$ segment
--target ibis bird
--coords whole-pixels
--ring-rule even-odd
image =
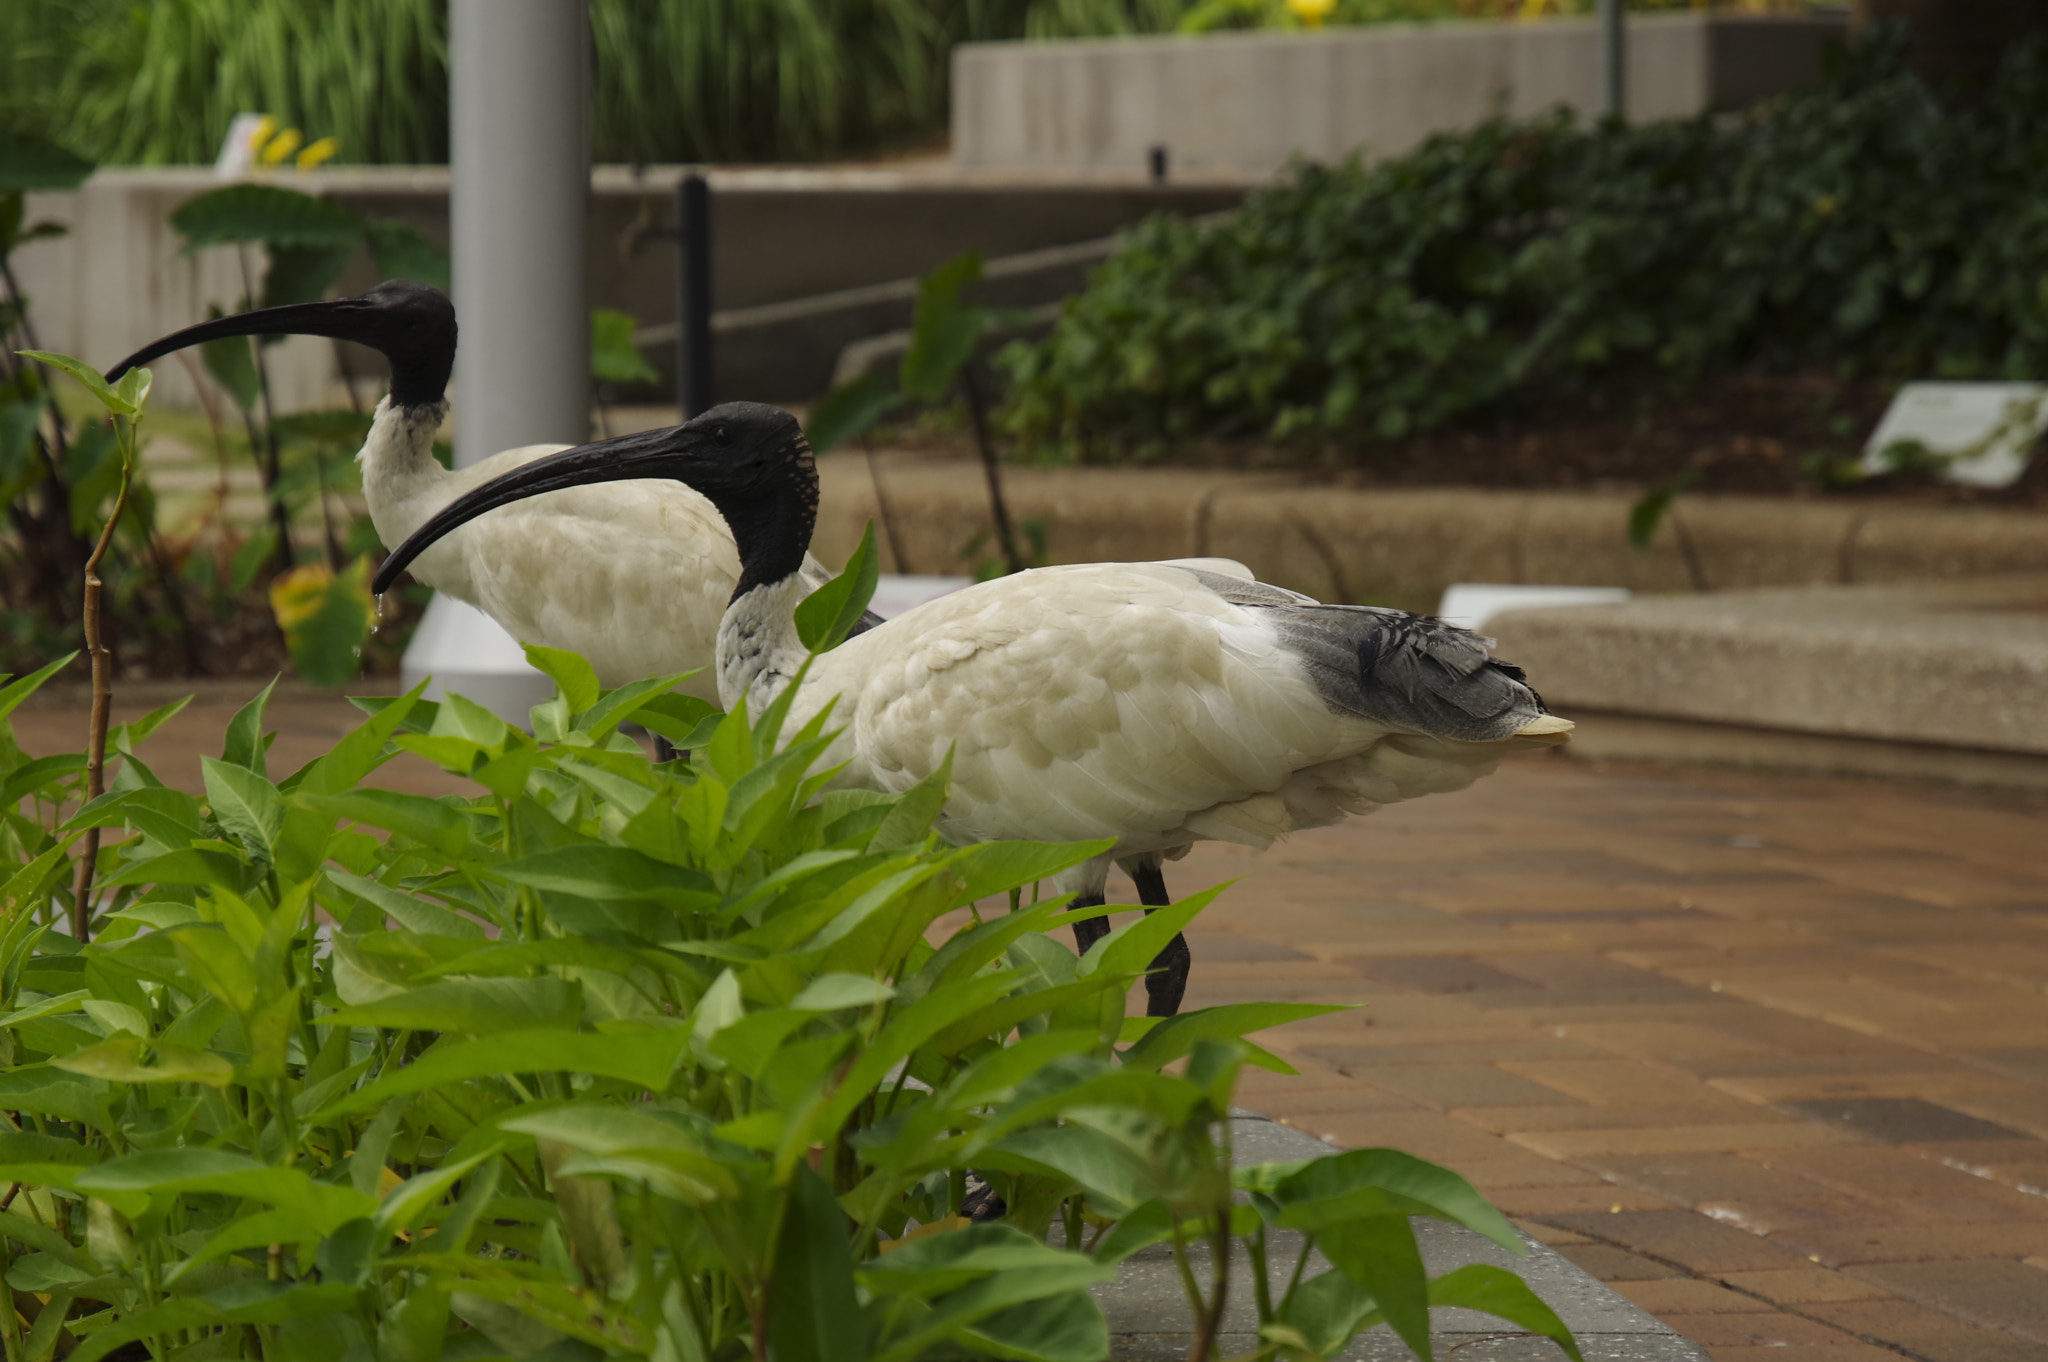
[[[481,520],[421,557],[416,575],[425,584],[479,608],[519,640],[583,654],[607,689],[652,675],[697,671],[681,688],[715,703],[718,694],[711,666],[720,617],[740,570],[737,552],[726,524],[702,495],[677,481],[658,478],[622,486],[584,486]],[[374,527],[386,546],[397,544],[461,496],[527,463],[570,447],[541,443],[505,451],[463,469],[446,470],[433,455],[433,440],[448,411],[446,389],[456,356],[457,324],[453,302],[430,285],[392,279],[356,297],[263,309],[219,318],[162,337],[112,368],[108,381],[168,353],[223,337],[304,334],[354,341],[380,351],[390,364],[391,388],[377,407],[360,454],[364,495]],[[804,579],[818,585],[830,576],[814,559],[807,559]]]
[[[948,841],[1114,839],[1113,849],[1059,877],[1078,905],[1101,906],[1109,862],[1120,858],[1157,878],[1157,861],[1205,838],[1265,847],[1284,835],[1397,801],[1466,787],[1512,749],[1562,741],[1572,724],[1549,714],[1518,668],[1491,658],[1485,640],[1435,619],[1374,607],[1324,605],[1280,588],[1182,563],[1109,563],[1041,568],[984,583],[926,602],[814,659],[790,710],[788,732],[835,700],[837,782],[897,793],[930,775],[953,752],[952,785],[937,828]],[[392,552],[377,579],[381,586],[439,537],[492,509],[538,494],[622,479],[669,477],[703,492],[731,527],[742,565],[718,630],[716,668],[721,702],[760,711],[796,677],[807,656],[794,624],[795,605],[811,590],[802,571],[819,504],[816,466],[796,420],[773,407],[735,402],[674,428],[593,443],[524,464],[450,503]],[[1151,1014],[1176,1010],[1190,964],[1184,948],[1147,978]]]

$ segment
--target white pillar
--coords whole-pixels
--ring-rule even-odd
[[[586,0],[451,0],[449,11],[452,285],[460,325],[455,380],[457,466],[471,464],[507,448],[543,442],[581,443],[589,437],[589,325],[585,283],[585,219],[589,177],[589,33]],[[462,692],[516,723],[552,689],[526,662],[516,643],[489,619],[449,598],[436,599],[405,655],[407,685],[430,673],[437,679],[431,693]]]

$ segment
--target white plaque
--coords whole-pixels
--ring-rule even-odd
[[[1894,445],[1915,441],[1943,461],[1939,475],[1947,481],[1981,487],[2008,487],[2022,475],[2036,443],[2048,425],[2048,384],[2012,382],[1917,382],[1902,387],[1864,448],[1862,467],[1868,475],[1894,471],[1897,457],[1885,454]]]

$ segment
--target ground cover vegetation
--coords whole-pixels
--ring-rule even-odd
[[[816,159],[925,141],[943,132],[949,49],[963,40],[1103,35],[1302,22],[1281,0],[796,0],[592,0],[594,151],[599,160],[626,162]],[[12,0],[0,9],[0,124],[39,132],[102,164],[210,162],[235,113],[256,109],[339,145],[337,160],[368,163],[438,163],[447,160],[446,0]],[[1592,0],[1338,0],[1328,23],[1586,10]]]
[[[263,693],[232,718],[198,795],[164,785],[139,753],[177,704],[110,731],[99,708],[87,744],[120,764],[103,793],[83,754],[28,759],[7,719],[67,658],[0,687],[0,1268],[13,1294],[0,1326],[7,1361],[262,1358],[331,1362],[491,1358],[905,1362],[929,1354],[1093,1362],[1108,1355],[1107,1323],[1088,1290],[1131,1254],[1164,1245],[1187,1293],[1191,1362],[1217,1355],[1233,1240],[1254,1263],[1255,1359],[1326,1358],[1380,1322],[1426,1359],[1432,1305],[1477,1307],[1580,1355],[1556,1316],[1511,1272],[1479,1264],[1428,1278],[1409,1216],[1451,1220],[1519,1251],[1514,1230],[1456,1174],[1390,1149],[1234,1169],[1226,1113],[1241,1066],[1287,1067],[1246,1035],[1332,1009],[1301,1003],[1237,1003],[1162,1020],[1124,1015],[1135,975],[1215,891],[1136,919],[1078,958],[1048,935],[1071,915],[1034,886],[1108,844],[947,846],[932,835],[946,772],[898,796],[826,789],[827,716],[785,734],[781,700],[756,723],[673,693],[665,676],[604,693],[580,657],[531,649],[558,688],[522,732],[461,697],[366,700],[363,724],[299,772],[269,771]],[[823,652],[854,626],[876,579],[873,540],[798,612],[806,647]],[[403,752],[473,782],[474,797],[406,795],[367,784],[380,764]],[[618,729],[632,719],[693,754],[658,765]],[[1008,1203],[999,1224],[964,1216],[970,1170]],[[133,427],[150,380],[141,372],[98,397]]]
[[[1143,458],[1209,438],[1373,446],[1489,421],[1506,425],[1563,402],[1628,410],[1642,394],[1673,395],[1714,376],[1823,374],[1852,379],[2037,377],[2048,362],[2048,292],[2037,264],[2048,215],[2048,47],[2038,37],[2018,45],[1975,98],[1944,97],[1907,66],[1898,36],[1875,35],[1841,57],[1821,87],[1739,115],[1640,124],[1582,123],[1562,114],[1441,136],[1384,164],[1299,167],[1285,184],[1253,195],[1243,212],[1214,227],[1161,217],[1133,231],[1046,337],[1003,356],[1014,385],[1006,422],[1028,450],[1059,459]],[[1818,481],[1841,478],[1838,453],[1807,470]]]

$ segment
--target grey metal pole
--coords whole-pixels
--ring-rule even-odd
[[[678,402],[684,420],[715,406],[715,356],[712,326],[712,242],[709,186],[702,174],[686,173],[678,189]]]
[[[585,217],[588,188],[589,30],[585,0],[450,0],[449,15],[452,284],[461,330],[453,391],[457,414],[455,462],[466,466],[508,448],[543,442],[583,443],[590,435],[589,318],[585,285]],[[402,669],[409,685],[432,674],[435,694],[462,692],[515,723],[552,690],[501,626],[465,604],[437,595],[408,647]]]
[[[588,192],[588,24],[585,0],[450,0],[450,31],[453,289],[461,326],[455,389],[458,411],[456,462],[464,466],[507,448],[544,441],[580,443],[590,435],[589,323],[584,274],[586,200]]]
[[[1602,82],[1602,112],[1605,117],[1626,118],[1626,57],[1623,0],[1599,0],[1601,78]]]

